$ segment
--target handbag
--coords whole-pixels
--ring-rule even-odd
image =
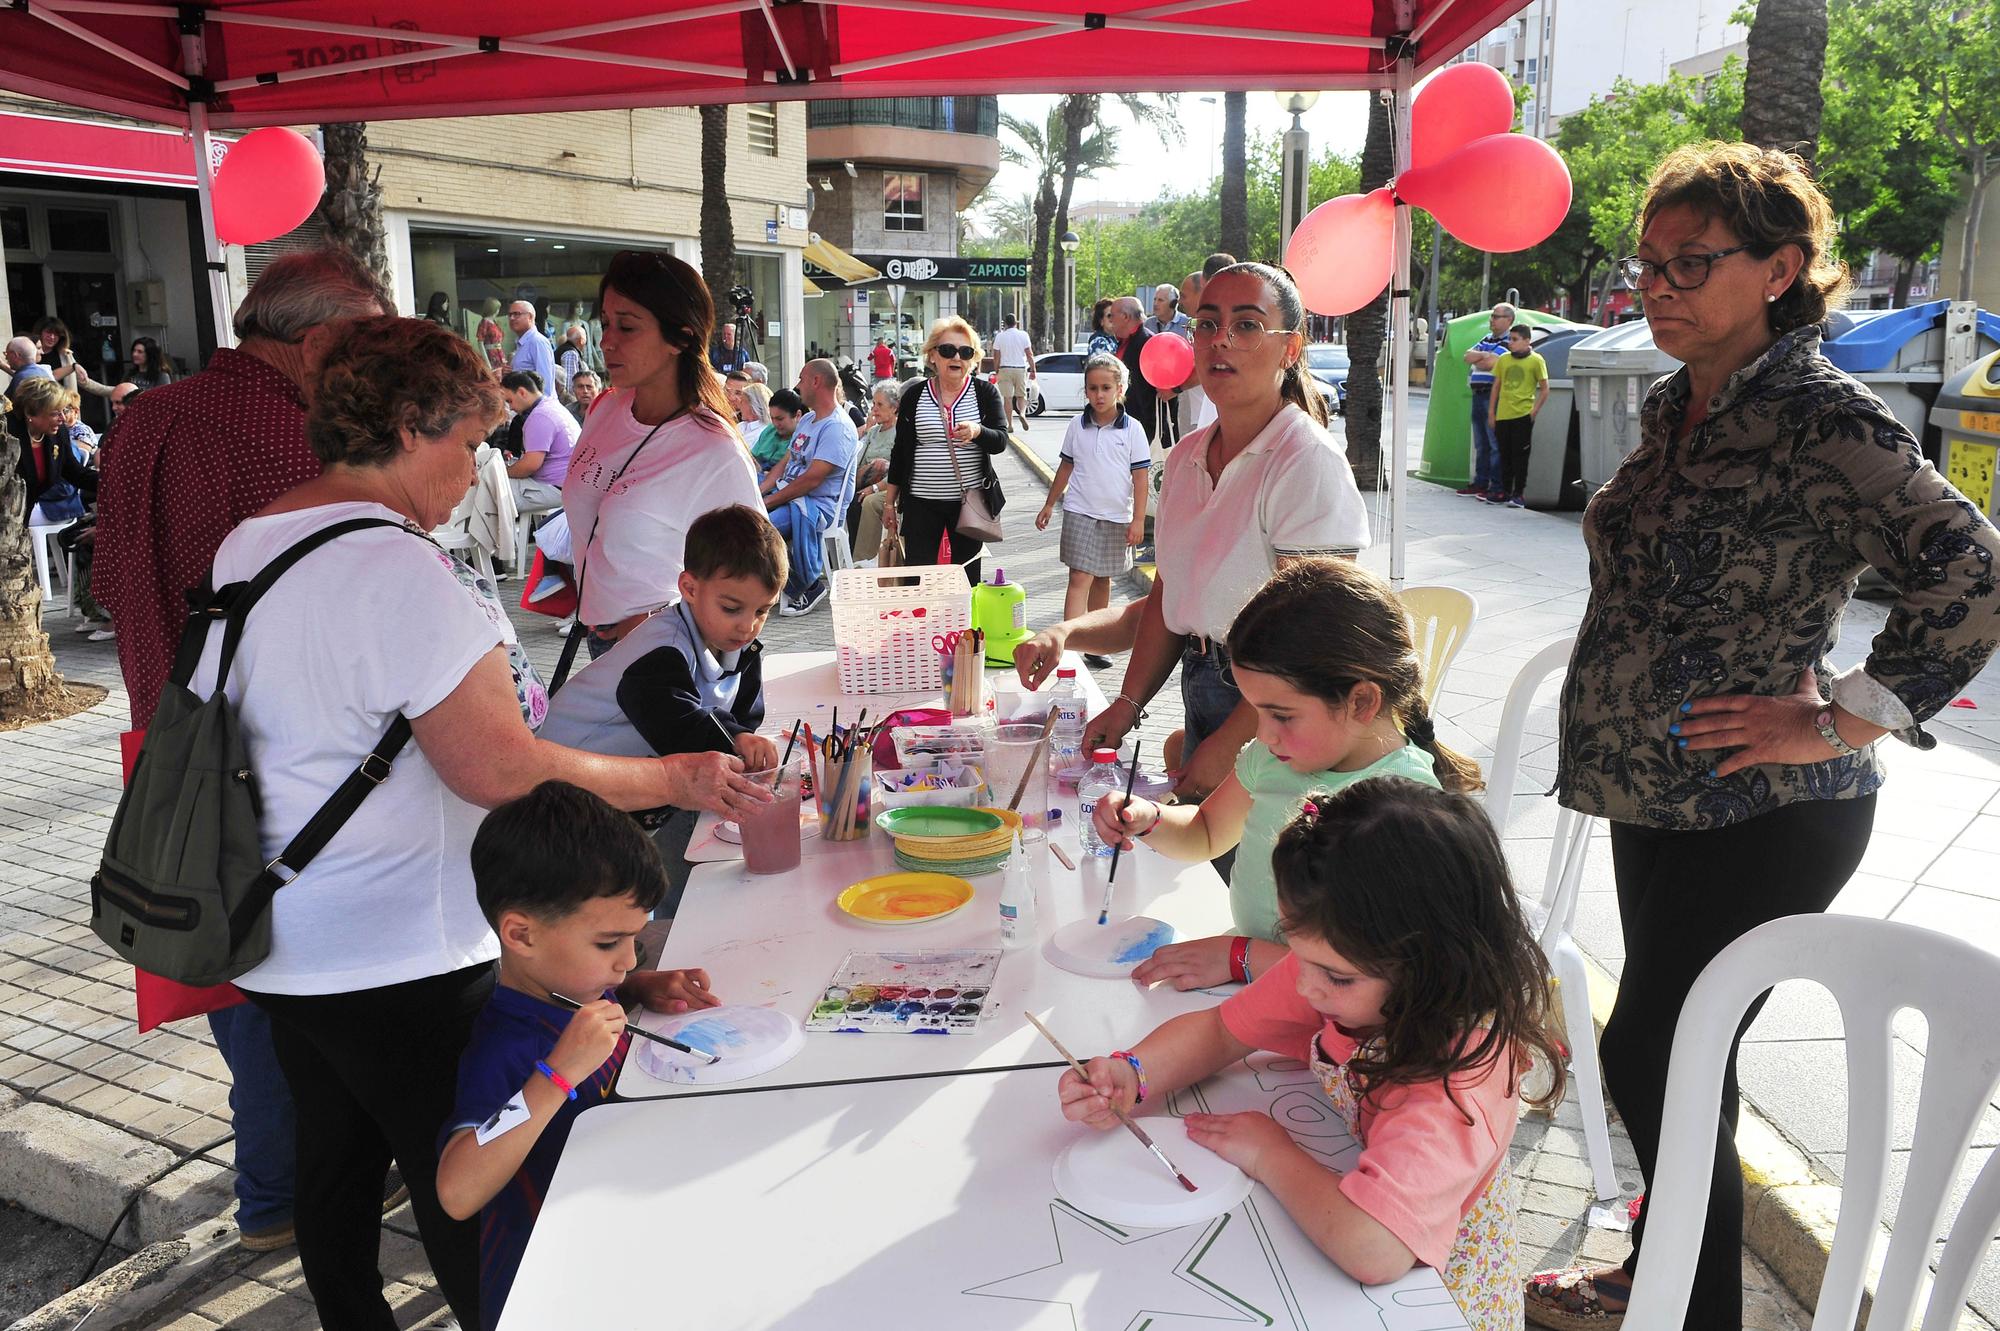
[[[965,487],[957,455],[959,450],[953,441],[947,440],[946,447],[956,481],[962,492],[961,510],[954,528],[958,533],[986,543],[995,543],[1004,540],[997,509],[990,503],[987,493],[988,486],[997,491],[998,487],[997,476],[992,476],[973,489]]]

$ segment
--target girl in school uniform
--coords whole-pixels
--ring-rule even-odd
[[[1436,1268],[1473,1331],[1514,1331],[1522,1325],[1522,1293],[1515,1239],[1516,1190],[1507,1159],[1531,1053],[1554,1074],[1542,1103],[1559,1101],[1563,1082],[1542,960],[1511,886],[1496,833],[1471,799],[1387,776],[1309,799],[1280,836],[1274,855],[1287,957],[1218,1007],[1174,1018],[1131,1048],[1089,1060],[1086,1080],[1068,1071],[1057,1088],[1065,1117],[1100,1128],[1118,1127],[1112,1106],[1127,1110],[1199,1081],[1259,1049],[1307,1061],[1362,1150],[1350,1170],[1330,1170],[1266,1113],[1187,1114],[1188,1138],[1235,1164],[1268,1189],[1317,1247],[1364,1285],[1392,1282],[1420,1263]]]
[[[1059,500],[1064,508],[1059,558],[1071,571],[1065,595],[1064,620],[1108,606],[1111,579],[1132,569],[1132,548],[1143,542],[1150,481],[1150,446],[1141,425],[1124,411],[1124,396],[1129,383],[1127,367],[1113,354],[1090,355],[1085,365],[1086,410],[1070,421],[1060,452],[1060,463],[1035,526],[1045,531]]]

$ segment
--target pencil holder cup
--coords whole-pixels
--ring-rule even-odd
[[[830,760],[823,764],[821,785],[815,789],[815,799],[821,819],[822,839],[830,841],[850,841],[867,838],[872,826],[873,800],[872,754],[858,750],[843,760]]]

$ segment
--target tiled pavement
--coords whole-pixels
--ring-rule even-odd
[[[117,736],[127,722],[112,644],[87,644],[53,614],[48,621],[65,676],[110,687],[111,697],[85,715],[0,736],[0,1141],[25,1113],[73,1112],[100,1126],[99,1152],[126,1162],[125,1173],[100,1168],[63,1187],[16,1198],[28,1207],[102,1233],[123,1197],[109,1181],[150,1173],[130,1162],[161,1162],[228,1132],[224,1071],[198,1020],[140,1037],[132,1031],[129,969],[106,957],[87,930],[87,878],[118,795]],[[1498,707],[1512,673],[1539,645],[1572,628],[1582,605],[1583,565],[1573,517],[1489,510],[1415,483],[1411,488],[1411,579],[1463,585],[1481,599],[1481,620],[1451,673],[1439,710],[1441,733],[1477,756],[1489,753]],[[1987,939],[2000,939],[2000,876],[1980,881],[1965,854],[2000,856],[2000,805],[1943,815],[1947,800],[1984,807],[2000,787],[2000,726],[2000,687],[1973,691],[1983,710],[1952,721],[1938,754],[1910,756],[1890,785],[1918,786],[1893,807],[1885,796],[1882,832],[1917,842],[1871,864],[1841,905],[1905,919],[1965,921],[1990,906]],[[177,1280],[104,1307],[92,1327],[313,1326],[293,1253],[253,1257],[226,1243],[227,1227],[204,1226]],[[1623,1255],[1621,1235],[1586,1224],[1590,1198],[1574,1101],[1553,1116],[1527,1115],[1516,1138],[1515,1164],[1524,1186],[1523,1257],[1537,1265]],[[1837,1178],[1838,1106],[1832,1136],[1823,1133],[1826,1083],[1817,1064],[1807,1064],[1816,1103],[1792,1108],[1782,1093],[1790,1075],[1830,1046],[1824,1015],[1780,992],[1745,1050],[1745,1094],[1799,1121],[1799,1138]],[[382,1261],[404,1326],[435,1320],[440,1308],[403,1211],[391,1218]],[[1053,532],[1008,541],[996,557],[1029,592],[1031,623],[1057,616],[1064,579]],[[180,1172],[182,1209],[141,1206],[136,1241],[152,1242],[195,1224],[200,1201],[226,1195],[227,1170],[199,1161]],[[1606,855],[1598,854],[1579,930],[1600,961],[1615,972],[1617,930]],[[1520,874],[1537,883],[1553,816],[1549,801],[1522,794],[1507,846]],[[1790,1329],[1807,1320],[1767,1269],[1745,1254],[1754,1326]],[[773,622],[766,639],[774,651],[828,646],[829,618],[819,615]],[[1550,779],[1547,712],[1533,718],[1524,787]],[[546,671],[561,645],[543,617],[518,614],[530,652]],[[1010,455],[1001,472],[1020,515],[1040,491],[1034,478]],[[1176,725],[1177,694],[1171,682],[1143,733],[1151,747]],[[1636,1190],[1629,1147],[1615,1136],[1626,1193]],[[1922,1061],[1922,1032],[1906,1031],[1911,1070]],[[1982,1294],[1996,1309],[1990,1276]],[[1122,678],[1122,659],[1104,679]]]

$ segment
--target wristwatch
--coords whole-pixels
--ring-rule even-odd
[[[1819,710],[1814,717],[1814,725],[1819,734],[1835,751],[1836,755],[1841,756],[1851,755],[1859,751],[1856,747],[1846,742],[1840,735],[1834,723],[1835,713],[1830,705]]]

